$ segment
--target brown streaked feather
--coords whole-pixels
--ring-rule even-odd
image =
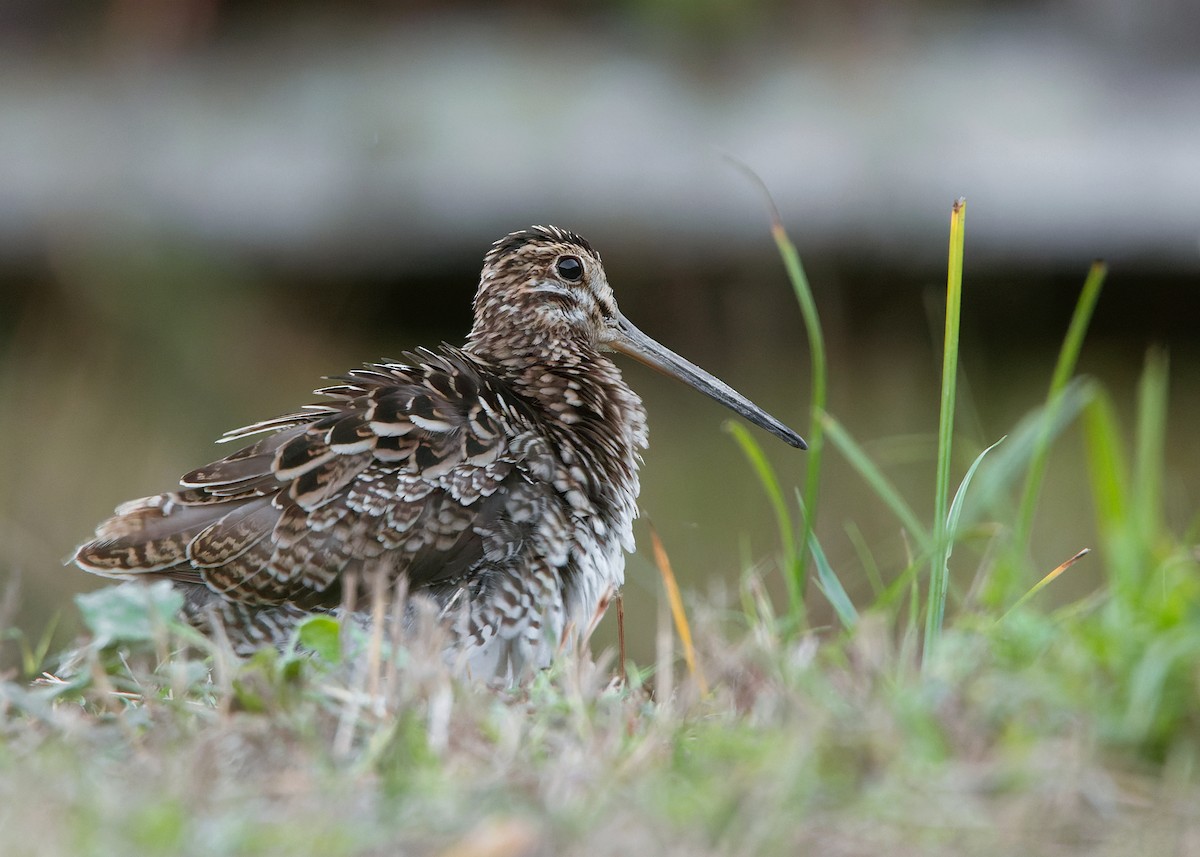
[[[83,545],[76,556],[81,565],[111,574],[166,573],[190,580],[198,576],[224,597],[255,605],[320,600],[349,565],[388,556],[394,575],[417,569],[415,585],[459,576],[482,555],[481,538],[471,530],[482,509],[493,513],[498,504],[485,504],[512,470],[511,463],[496,466],[505,449],[505,435],[476,401],[461,398],[463,387],[477,395],[490,393],[479,377],[464,385],[456,377],[481,373],[477,361],[448,346],[444,351],[407,355],[426,359],[425,365],[373,364],[344,376],[344,384],[319,391],[339,401],[338,406],[316,406],[228,433],[229,439],[265,430],[274,433],[183,477],[180,492],[127,505],[97,533],[108,537]],[[128,530],[129,539],[113,538]]]
[[[256,605],[276,603],[282,599],[281,587],[273,583],[267,569],[274,551],[270,542],[264,539],[253,544],[248,550],[221,566],[199,569],[201,580],[212,590],[231,600]]]
[[[280,513],[268,499],[258,499],[241,505],[228,512],[196,535],[188,544],[187,557],[191,564],[198,568],[209,569],[224,566],[241,556],[273,531]]]
[[[222,485],[241,483],[271,473],[271,464],[278,448],[296,434],[298,429],[278,431],[217,461],[192,471],[182,477],[179,484],[186,488],[205,488],[211,490]]]
[[[298,426],[307,426],[320,416],[338,413],[338,408],[328,405],[320,404],[305,405],[301,411],[252,424],[225,432],[218,441],[222,443],[230,442],[265,432],[276,432],[281,430]],[[317,394],[322,394],[323,390],[317,390]]]
[[[328,447],[334,456],[320,466],[309,471],[292,480],[288,490],[288,497],[299,506],[309,511],[336,500],[350,483],[373,464],[374,460],[370,452],[347,454],[338,454],[335,447]]]
[[[163,494],[128,502],[120,506],[113,517],[101,523],[97,529],[96,539],[82,546],[76,554],[75,561],[90,571],[106,576],[120,577],[126,574],[149,573],[167,570],[180,563],[187,563],[187,544],[212,521],[209,513],[178,503],[174,495]]]

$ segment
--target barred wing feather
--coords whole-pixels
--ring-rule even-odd
[[[151,574],[204,585],[224,598],[251,606],[289,603],[305,608],[334,606],[341,599],[343,576],[372,562],[407,576],[413,588],[449,585],[481,564],[509,538],[521,539],[521,519],[536,515],[529,507],[546,501],[547,489],[531,477],[512,433],[501,432],[498,420],[531,419],[502,391],[487,386],[475,358],[450,347],[409,355],[410,362],[373,364],[335,380],[340,383],[317,391],[334,401],[230,432],[225,439],[241,439],[267,431],[268,435],[220,460],[184,475],[178,491],[125,503],[76,554],[76,563],[93,572],[117,578]]]

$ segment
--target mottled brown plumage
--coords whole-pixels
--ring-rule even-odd
[[[286,641],[298,620],[314,612],[336,611],[348,598],[362,606],[378,575],[434,599],[473,675],[510,677],[548,663],[567,633],[585,628],[623,579],[624,551],[632,550],[640,451],[646,444],[645,411],[605,352],[619,349],[690,383],[801,448],[801,438],[719,382],[645,337],[618,313],[597,253],[578,235],[552,227],[536,227],[501,238],[487,254],[474,306],[475,321],[465,346],[416,351],[402,362],[371,364],[318,391],[325,403],[231,432],[226,441],[266,435],[222,460],[187,473],[176,491],[126,503],[76,552],[75,561],[88,571],[118,579],[168,577],[185,593],[188,617],[205,630],[218,621],[240,652]]]

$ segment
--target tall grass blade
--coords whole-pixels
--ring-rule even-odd
[[[803,589],[804,585],[803,566],[795,544],[794,526],[787,502],[777,477],[758,442],[742,424],[729,420],[724,426],[733,436],[754,470],[773,509],[783,553],[783,574],[789,597],[789,607],[795,627],[803,627],[805,612]]]
[[[654,526],[649,526],[654,556],[661,575],[676,630],[683,645],[686,664],[702,695],[708,695],[707,682],[697,660],[690,627],[683,604],[677,581],[672,569],[669,558]]]
[[[817,586],[834,609],[845,630],[852,630],[858,623],[858,613],[843,586],[838,576],[830,564],[815,534],[809,538],[809,548],[812,554],[817,572]],[[799,503],[804,503],[797,490],[797,499]]]
[[[1088,476],[1096,520],[1096,531],[1100,534],[1106,554],[1105,559],[1117,591],[1129,592],[1136,584],[1137,546],[1130,538],[1129,527],[1131,499],[1129,469],[1115,411],[1110,396],[1099,389],[1086,408],[1084,418]]]
[[[1155,546],[1161,535],[1164,520],[1162,491],[1166,427],[1168,404],[1169,360],[1167,354],[1159,349],[1151,349],[1147,355],[1143,373],[1139,382],[1135,456],[1132,489],[1134,520],[1141,541],[1148,548]]]
[[[970,525],[994,507],[1023,473],[1027,473],[1029,465],[1043,440],[1052,444],[1062,431],[1075,420],[1099,392],[1099,387],[1093,380],[1076,378],[1069,382],[1060,395],[1057,406],[1051,410],[1048,405],[1041,405],[1026,415],[1008,435],[1003,447],[988,457],[988,463],[978,475],[976,489],[970,496],[963,513],[964,520]]]
[[[846,459],[883,503],[887,506],[916,541],[921,552],[926,553],[931,549],[932,537],[893,485],[874,462],[833,416],[824,413],[820,419],[831,443]]]
[[[823,427],[819,417],[825,410],[827,398],[827,360],[822,329],[814,298],[797,250],[787,234],[779,211],[766,185],[754,171],[733,156],[727,156],[728,160],[759,188],[767,202],[771,219],[771,233],[798,301],[809,342],[811,373],[810,407],[812,422],[808,436],[808,460],[805,480],[802,549],[796,554],[795,581],[789,584],[789,595],[803,594],[806,565],[806,547],[813,533],[818,512],[820,478],[823,456]],[[793,626],[804,627],[803,602],[792,599]]]
[[[772,234],[800,306],[810,347],[811,373],[810,407],[812,422],[808,439],[809,450],[804,495],[804,540],[806,544],[812,536],[818,511],[820,474],[823,458],[823,428],[820,417],[825,413],[827,397],[827,370],[824,340],[817,308],[797,250],[786,233],[777,210],[773,210]]]
[[[951,546],[951,540],[947,529],[952,440],[956,394],[964,245],[965,199],[959,198],[952,207],[950,233],[947,285],[946,315],[938,440],[937,470],[934,503],[934,554],[932,559],[924,642],[925,663],[930,663],[941,636],[948,585],[948,563]]]
[[[1107,273],[1107,265],[1097,260],[1091,266],[1078,300],[1053,373],[1045,405],[1045,429],[1038,439],[1029,468],[1018,509],[1018,516],[1013,541],[1017,545],[1024,545],[1028,543],[1038,498],[1044,479],[1051,442],[1050,428],[1062,403],[1067,385],[1074,373],[1083,342]]]

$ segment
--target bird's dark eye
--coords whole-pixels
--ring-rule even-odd
[[[584,270],[582,263],[577,257],[571,256],[565,256],[558,259],[555,266],[557,274],[565,281],[576,282],[582,279]]]

